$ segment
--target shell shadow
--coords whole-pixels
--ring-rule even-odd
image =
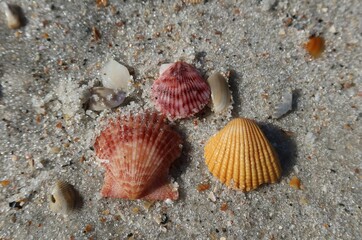
[[[184,140],[182,145],[183,145],[181,156],[171,165],[169,173],[178,184],[179,186],[178,190],[179,192],[179,200],[183,200],[185,199],[187,194],[186,190],[182,187],[184,184],[183,180],[180,176],[184,173],[191,163],[190,157],[189,159],[191,148],[191,144],[184,139],[188,139],[187,138],[186,134],[179,127],[174,127],[174,128],[180,135],[183,140]]]
[[[234,70],[230,69],[229,70],[230,74],[228,82],[232,93],[233,103],[234,101],[233,106],[232,113],[231,113],[233,117],[237,117],[240,115],[237,113],[241,112],[241,94],[239,90],[240,81],[242,78],[243,77]]]
[[[297,147],[295,141],[289,136],[287,132],[269,123],[260,122],[259,125],[269,141],[270,141],[277,153],[279,157],[281,165],[282,171],[282,176],[287,177],[293,171],[293,167],[296,163],[297,155]]]

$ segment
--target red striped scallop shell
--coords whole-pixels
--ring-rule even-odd
[[[94,146],[97,157],[104,160],[102,164],[106,170],[104,183],[101,192],[102,196],[116,198],[137,199],[160,200],[168,199],[176,200],[178,197],[178,191],[171,184],[168,174],[170,166],[174,160],[178,158],[181,154],[182,142],[180,135],[172,129],[165,121],[165,117],[156,113],[149,113],[148,112],[135,115],[132,114],[118,117],[110,120],[105,128],[96,139]]]
[[[209,85],[204,80],[197,70],[189,64],[184,62],[177,62],[170,65],[153,84],[152,89],[152,98],[156,105],[156,109],[166,115],[171,121],[177,119],[190,117],[197,113],[209,102],[211,93]]]

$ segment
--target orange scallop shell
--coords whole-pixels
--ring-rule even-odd
[[[273,183],[277,182],[281,175],[281,169],[278,157],[275,151],[261,130],[255,122],[251,120],[243,118],[238,118],[231,121],[220,131],[209,139],[205,147],[204,155],[208,168],[213,175],[226,185],[244,191],[250,191],[265,183]]]
[[[118,117],[110,120],[105,128],[96,139],[94,146],[96,154],[98,158],[104,160],[102,164],[106,170],[104,184],[100,193],[105,197],[135,199],[161,200],[168,199],[176,200],[178,197],[178,191],[171,184],[168,174],[170,166],[174,160],[178,158],[181,154],[182,142],[180,135],[172,129],[165,121],[165,117],[155,113],[149,113],[148,112],[135,115],[132,114]]]

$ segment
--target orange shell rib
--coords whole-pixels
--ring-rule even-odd
[[[204,157],[210,172],[222,182],[231,187],[244,191],[250,191],[265,183],[273,183],[277,182],[281,175],[281,169],[278,157],[275,151],[255,122],[251,120],[243,118],[237,118],[228,123],[224,128],[215,135],[210,138],[205,147]]]
[[[181,154],[182,140],[178,133],[173,130],[165,122],[164,117],[155,113],[145,113],[145,114],[122,116],[116,119],[110,120],[107,126],[96,139],[94,146],[97,157],[106,161],[102,164],[106,170],[104,184],[100,193],[105,197],[133,199],[162,200],[169,198],[175,201],[178,197],[178,191],[171,185],[168,174],[170,166],[174,160],[178,158]]]

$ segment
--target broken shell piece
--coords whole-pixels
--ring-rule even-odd
[[[131,77],[131,76],[127,68],[113,59],[112,59],[101,69],[102,79],[102,83],[104,87],[114,89],[121,89],[127,92],[128,88],[128,84],[130,83]]]
[[[231,101],[231,94],[226,78],[222,75],[217,72],[213,74],[207,79],[211,89],[211,97],[213,104],[213,111],[216,113],[220,113],[222,112],[230,105]]]
[[[49,196],[49,201],[50,209],[54,212],[58,213],[67,214],[69,213],[75,208],[76,204],[76,197],[77,195],[73,187],[73,186],[66,182],[58,180],[55,184]]]
[[[91,95],[89,99],[89,102],[88,107],[90,110],[97,111],[101,111],[107,109],[113,108],[119,106],[124,100],[126,96],[126,94],[124,91],[115,89],[111,89],[102,87],[95,87],[90,90]]]
[[[22,25],[22,12],[20,7],[19,6],[5,3],[3,3],[3,7],[7,21],[7,24],[10,29],[17,29],[21,27]]]
[[[276,119],[280,118],[281,117],[291,110],[292,110],[292,106],[293,94],[291,89],[289,87],[284,93],[283,91],[281,102],[277,105],[275,106],[275,110],[272,117]]]

